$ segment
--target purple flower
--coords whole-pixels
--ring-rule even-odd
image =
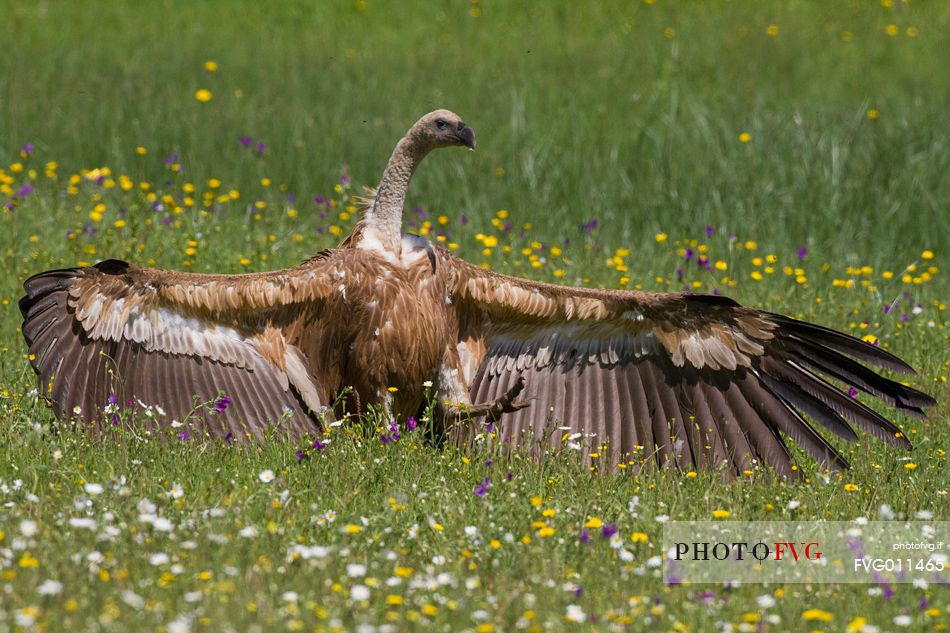
[[[707,590],[701,594],[700,599],[703,603],[708,604],[714,601],[716,595],[712,592]]]
[[[174,164],[179,162],[179,157],[176,153],[164,159],[164,163],[168,165]]]
[[[178,436],[181,441],[187,441],[189,436],[187,431],[181,431]]]
[[[506,475],[506,480],[508,481],[512,481],[514,477],[514,473],[512,471],[508,471]]]
[[[494,423],[489,421],[486,425],[486,432],[489,433],[493,433],[494,431]]]
[[[298,463],[304,460],[307,456],[307,455],[303,450],[297,449],[294,454],[296,459],[297,459]]]
[[[596,218],[590,220],[586,222],[581,225],[581,230],[586,233],[590,234],[598,225],[598,221]]]
[[[231,398],[226,395],[223,395],[215,402],[214,407],[214,411],[219,414],[224,412],[228,408],[232,401]]]
[[[484,497],[487,493],[490,487],[490,482],[489,478],[484,478],[479,485],[475,486],[474,493],[479,497]]]
[[[888,314],[892,309],[892,304],[885,304],[882,309],[884,314]]]
[[[115,426],[119,426],[120,420],[118,416],[114,414],[113,414],[110,419],[112,425]]]
[[[678,281],[682,281],[684,274],[682,267],[677,267],[676,272],[677,279]]]
[[[251,136],[246,135],[239,138],[239,144],[244,147],[248,147],[252,144],[253,140]]]
[[[583,544],[588,544],[590,540],[590,535],[587,529],[582,529],[579,537],[579,541]]]
[[[492,466],[493,464],[493,460],[490,459],[490,458],[485,460],[485,466],[488,467]]]
[[[229,442],[233,441],[234,437],[233,432],[229,431],[224,438],[225,442]]]
[[[18,191],[18,197],[25,197],[31,194],[35,191],[34,187],[29,183],[25,183]]]
[[[382,444],[387,444],[391,441],[389,437],[385,434],[381,434],[380,436],[380,440]]]
[[[328,446],[319,439],[315,439],[310,448],[318,451],[322,451]]]
[[[25,155],[30,155],[33,151],[35,146],[31,143],[27,143],[20,149],[21,153]]]
[[[15,205],[13,201],[7,201],[4,206],[9,210],[12,211],[15,207]]]
[[[265,143],[261,142],[259,142],[256,147],[256,151],[260,154],[264,153],[266,149],[266,147]]]
[[[804,260],[808,252],[807,248],[803,246],[799,246],[797,250],[797,256],[799,260],[800,261]]]
[[[610,538],[619,531],[617,525],[608,523],[603,525],[601,530],[603,538]]]
[[[391,437],[393,441],[398,441],[401,437],[396,423],[390,423],[389,428],[391,432]]]
[[[694,254],[694,252],[691,248],[687,248],[685,251],[684,256],[685,261],[689,261],[693,258]]]
[[[116,395],[114,394],[110,394],[107,399],[107,403],[110,404],[116,404],[118,403],[118,399]]]
[[[910,320],[910,316],[906,313],[903,313],[901,317],[901,321],[905,323],[909,321]]]
[[[349,182],[349,178],[345,175],[343,175],[340,181],[341,185],[346,186]]]
[[[574,588],[573,593],[574,597],[579,598],[583,593],[583,588],[579,586],[578,586]]]
[[[409,416],[406,421],[406,425],[407,431],[411,432],[416,429],[418,424],[417,420],[413,416]]]
[[[714,227],[706,225],[705,229],[705,233],[707,237],[712,237],[714,233]]]
[[[852,386],[853,387],[849,387],[848,394],[851,398],[856,398],[858,394],[858,390],[854,387]]]
[[[467,225],[469,221],[467,215],[463,213],[459,217],[459,223],[462,225]]]

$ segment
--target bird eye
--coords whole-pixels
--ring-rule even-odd
[[[446,121],[442,119],[437,119],[436,122],[436,127],[441,131],[445,131],[443,130],[447,129],[448,125]]]

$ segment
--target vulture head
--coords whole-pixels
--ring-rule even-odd
[[[475,134],[473,129],[465,124],[457,114],[445,109],[439,109],[425,115],[411,128],[407,136],[416,144],[427,149],[456,146],[464,146],[474,150],[476,146]]]

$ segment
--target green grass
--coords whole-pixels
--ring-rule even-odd
[[[610,2],[578,12],[574,3],[403,2],[398,11],[380,2],[281,5],[249,2],[11,3],[0,10],[0,204],[18,200],[0,213],[0,501],[0,631],[32,618],[45,630],[160,628],[179,620],[197,630],[350,629],[367,621],[406,629],[429,622],[444,630],[563,628],[569,603],[598,619],[588,627],[700,631],[753,625],[760,595],[776,597],[763,616],[766,628],[844,630],[859,617],[887,631],[905,614],[913,631],[948,626],[950,601],[946,588],[897,586],[889,599],[863,586],[666,587],[646,562],[658,552],[662,529],[655,516],[707,520],[718,509],[739,520],[876,518],[882,504],[908,519],[923,511],[949,521],[950,464],[946,256],[950,249],[949,5],[945,3],[673,3]],[[16,306],[24,277],[41,270],[116,257],[169,268],[228,272],[281,268],[333,244],[354,222],[350,197],[377,180],[395,141],[418,116],[437,106],[456,110],[478,131],[477,152],[441,151],[423,164],[411,187],[406,224],[450,244],[467,260],[538,279],[597,286],[725,292],[745,303],[814,320],[860,336],[872,335],[921,371],[911,382],[939,399],[929,421],[898,419],[916,446],[906,455],[867,438],[845,451],[855,468],[826,476],[803,458],[809,483],[768,482],[764,472],[728,485],[714,475],[592,475],[565,450],[541,462],[505,459],[484,446],[458,452],[413,437],[384,447],[369,422],[334,429],[329,447],[299,463],[287,441],[235,446],[137,438],[117,431],[99,440],[54,428],[50,411],[34,398]],[[586,546],[577,537],[590,518],[617,524],[635,561],[626,564],[597,532]],[[329,547],[326,558],[291,558],[294,545]],[[205,208],[203,200],[233,190],[240,197]],[[58,595],[36,593],[47,578],[64,584]],[[166,517],[174,530],[157,530],[142,514]],[[831,622],[802,620],[809,608],[828,612]],[[356,583],[370,588],[366,602],[350,598]],[[492,485],[482,498],[473,492],[486,476]],[[213,91],[210,103],[195,100],[199,87]],[[101,185],[84,174],[108,167]],[[365,577],[352,577],[349,564],[366,565]],[[534,521],[545,521],[554,534],[542,537]],[[95,530],[69,523],[91,517]]]

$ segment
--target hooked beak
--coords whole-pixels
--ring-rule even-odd
[[[472,150],[474,150],[476,146],[476,142],[474,130],[460,121],[456,134],[457,139],[465,146]]]

